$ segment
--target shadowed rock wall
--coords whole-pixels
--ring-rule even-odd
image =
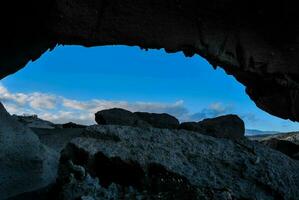
[[[146,49],[151,48],[163,48],[168,52],[174,52],[183,51],[186,56],[200,55],[207,59],[213,66],[221,66],[228,74],[232,74],[238,81],[245,85],[248,94],[257,106],[273,115],[297,121],[299,120],[299,102],[298,93],[299,89],[298,42],[298,32],[299,28],[297,6],[290,1],[280,0],[267,1],[249,0],[240,1],[236,0],[136,0],[53,0],[42,1],[32,0],[21,2],[15,0],[0,8],[0,24],[2,25],[0,55],[0,79],[24,67],[28,61],[37,59],[43,52],[57,44],[73,44],[87,46],[95,46],[120,44],[132,46],[136,45]]]

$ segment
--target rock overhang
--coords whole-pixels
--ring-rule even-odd
[[[24,67],[28,61],[37,59],[44,51],[54,48],[58,44],[91,46],[112,45],[120,44],[145,48],[164,48],[166,52],[174,52],[183,51],[187,57],[197,54],[205,58],[214,66],[221,66],[228,74],[232,74],[238,81],[246,86],[246,91],[257,106],[275,116],[295,121],[299,120],[298,92],[299,88],[298,44],[299,38],[299,25],[297,21],[298,17],[295,4],[289,1],[275,0],[270,2],[266,1],[259,1],[215,0],[211,1],[201,0],[172,1],[132,0],[117,1],[95,0],[51,0],[41,3],[36,0],[32,0],[24,2],[13,1],[1,8],[1,15],[0,22],[3,28],[0,39],[2,43],[0,61],[1,68],[0,77],[2,78]]]

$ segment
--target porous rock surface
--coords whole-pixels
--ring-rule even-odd
[[[298,63],[299,59],[299,31],[297,1],[274,0],[270,2],[266,0],[183,0],[154,0],[110,0],[30,0],[24,1],[10,0],[0,7],[0,22],[2,29],[0,36],[1,45],[0,64],[1,68],[0,79],[15,72],[26,65],[31,60],[36,60],[43,53],[59,44],[91,46],[110,45],[136,45],[144,49],[152,48],[159,49],[163,48],[168,52],[184,52],[186,56],[200,55],[207,59],[214,67],[221,66],[227,73],[232,75],[246,87],[246,91],[257,106],[273,115],[292,120],[299,121],[299,83],[298,79],[299,71]]]
[[[37,136],[27,127],[17,121],[16,119],[9,115],[1,103],[0,104],[0,198],[1,200],[21,193],[38,189],[43,187],[55,181],[57,169],[58,154],[47,147],[41,144]]]
[[[234,141],[216,138],[185,130],[174,130],[150,128],[143,129],[134,127],[110,125],[104,126],[95,125],[87,128],[88,134],[84,136],[73,139],[62,152],[59,170],[59,180],[61,191],[58,196],[62,199],[131,199],[211,199],[220,200],[259,199],[296,199],[299,195],[299,175],[298,170],[299,162],[290,158],[279,152],[258,143],[243,139]]]
[[[241,119],[236,115],[223,115],[225,116],[221,116],[214,118],[205,119],[199,122],[185,122],[181,124],[180,125],[180,129],[184,129],[187,130],[197,132],[215,137],[221,138],[238,139],[243,138],[245,133],[245,126],[243,120]]]

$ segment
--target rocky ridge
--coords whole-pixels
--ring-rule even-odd
[[[52,199],[65,200],[72,200],[83,199],[88,200],[149,199],[172,200],[239,200],[243,199],[272,200],[295,200],[299,194],[299,175],[298,171],[299,163],[296,159],[296,154],[291,158],[286,152],[282,153],[256,141],[251,141],[240,135],[233,134],[229,138],[225,132],[236,130],[240,133],[243,129],[244,124],[240,122],[238,117],[231,115],[205,120],[196,124],[201,124],[202,128],[207,127],[211,132],[201,129],[196,132],[179,128],[174,117],[166,115],[146,113],[144,118],[136,118],[135,114],[124,110],[114,109],[105,111],[106,126],[102,124],[85,127],[70,122],[65,127],[57,125],[55,129],[31,128],[38,136],[41,142],[46,146],[61,154],[59,162],[58,172],[55,183],[49,181],[48,184],[40,184],[34,189],[23,188],[19,191],[14,191],[15,196],[8,200],[28,200],[35,199],[48,200]],[[31,165],[32,170],[39,170],[38,166]],[[156,122],[161,128],[155,128]],[[221,127],[225,133],[221,136]],[[162,123],[169,128],[161,127]],[[38,155],[45,155],[39,151]],[[128,115],[134,118],[123,117]],[[45,174],[43,178],[49,177]],[[23,191],[27,193],[20,194]]]
[[[199,122],[185,122],[180,124],[179,120],[175,118],[175,117],[165,113],[160,114],[156,113],[136,112],[131,112],[127,110],[119,108],[113,108],[100,111],[95,114],[95,118],[96,122],[100,125],[120,125],[136,127],[145,128],[151,127],[167,129],[183,129],[221,138],[238,139],[243,138],[245,133],[245,129],[244,122],[236,115],[225,115],[210,119],[205,119]]]

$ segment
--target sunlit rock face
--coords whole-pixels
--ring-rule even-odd
[[[0,102],[0,198],[1,200],[14,195],[38,189],[46,186],[49,184],[54,182],[56,177],[58,154],[44,145],[42,145],[38,138],[30,129],[19,122],[8,114]]]
[[[136,45],[142,48],[164,48],[168,52],[174,52],[183,51],[186,56],[200,55],[207,59],[214,66],[222,66],[226,72],[235,76],[237,80],[246,86],[247,92],[258,107],[274,115],[284,118],[299,121],[298,86],[299,60],[298,35],[299,25],[297,21],[298,17],[297,6],[289,1],[275,0],[271,1],[247,0],[243,1],[233,0],[215,0],[211,1],[203,0],[167,1],[137,0],[112,1],[98,0],[50,0],[46,1],[30,0],[25,2],[15,1],[10,1],[10,5],[0,6],[0,21],[2,28],[1,34],[0,75],[1,79],[25,66],[28,61],[37,59],[43,52],[57,44],[75,44],[87,46],[94,46],[118,44],[131,45]]]

